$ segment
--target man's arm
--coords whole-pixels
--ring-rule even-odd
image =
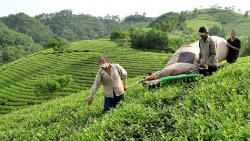
[[[227,44],[227,46],[237,51],[239,51],[239,48],[235,47],[230,44]]]
[[[101,82],[101,73],[102,72],[98,71],[95,78],[94,82],[91,89],[90,95],[88,101],[88,105],[91,105],[92,103],[93,97],[96,92],[100,86]]]
[[[239,50],[241,47],[241,42],[238,38],[238,43],[237,46]]]
[[[118,71],[122,77],[123,79],[123,85],[125,90],[126,90],[127,76],[127,72],[123,67],[118,64],[117,63],[118,67],[119,70]]]
[[[217,56],[216,46],[215,43],[216,45],[215,41],[212,41],[209,45],[210,56],[208,60],[206,61],[204,66],[208,66],[209,62],[213,62],[213,61]]]
[[[232,46],[232,45],[228,43],[227,46],[237,51],[239,51],[241,47],[241,43],[239,39],[237,42],[237,45],[236,46]]]

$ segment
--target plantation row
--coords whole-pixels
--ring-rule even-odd
[[[98,57],[102,55],[107,56],[111,63],[118,63],[126,69],[128,73],[128,77],[132,78],[136,76],[143,76],[147,72],[152,72],[163,68],[170,57],[170,54],[158,53],[143,52],[129,48],[124,48],[117,46],[117,44],[107,40],[95,40],[91,41],[84,41],[72,43],[71,48],[72,52],[63,54],[60,55],[56,62],[56,54],[50,49],[34,54],[11,63],[12,64],[7,64],[1,67],[0,72],[0,100],[0,114],[5,114],[10,112],[14,109],[19,109],[23,107],[27,107],[28,105],[39,104],[48,100],[48,97],[42,96],[36,96],[34,92],[34,83],[38,80],[43,79],[54,74],[60,75],[69,74],[73,77],[74,81],[67,87],[55,93],[56,97],[66,96],[84,90],[90,89],[93,83],[98,67]],[[82,52],[82,50],[88,50],[91,52]]]
[[[125,94],[125,101],[118,105],[117,109],[113,109],[106,114],[102,116],[103,102],[103,97],[102,90],[99,89],[91,106],[87,106],[87,99],[89,95],[89,90],[87,90],[48,102],[17,111],[15,111],[10,114],[1,116],[0,127],[0,140],[82,140],[178,140],[247,140],[250,135],[249,117],[250,95],[249,83],[250,83],[249,57],[241,58],[235,64],[229,65],[222,61],[219,66],[220,70],[212,76],[204,78],[192,83],[186,83],[170,84],[161,88],[150,90],[141,86],[140,84],[127,90]],[[129,83],[133,83],[140,78],[129,79]]]

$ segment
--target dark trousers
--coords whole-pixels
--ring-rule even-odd
[[[203,74],[205,76],[209,76],[213,74],[213,72],[217,71],[217,67],[215,66],[208,66],[208,69],[206,69],[200,70],[200,74]]]
[[[237,61],[237,57],[231,57],[229,58],[228,56],[227,61],[227,62],[231,64],[231,63],[235,63]]]
[[[124,94],[120,95],[121,96],[117,96],[116,97],[115,92],[113,92],[114,97],[113,98],[105,97],[104,98],[104,108],[103,113],[105,113],[109,110],[111,109],[109,108],[116,108],[116,105],[122,100],[124,100]]]

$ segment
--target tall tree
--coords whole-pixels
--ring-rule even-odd
[[[62,89],[71,83],[73,80],[72,76],[68,74],[60,76],[56,75],[52,75],[40,80],[36,80],[34,87],[34,91],[37,96],[48,96],[51,100],[53,97],[55,92],[60,90]]]
[[[225,38],[226,34],[225,29],[220,27],[221,26],[216,25],[212,25],[214,26],[210,28],[209,34],[212,36],[219,36]]]
[[[247,10],[244,15],[244,18],[248,18],[248,15],[249,11]]]
[[[66,39],[62,38],[54,38],[50,40],[46,46],[47,48],[51,48],[55,51],[57,56],[56,61],[57,63],[58,58],[61,53],[65,53],[68,49],[69,47],[69,43]]]

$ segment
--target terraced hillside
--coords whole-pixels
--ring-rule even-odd
[[[37,80],[42,79],[53,74],[61,75],[66,74],[70,74],[75,81],[61,91],[56,93],[57,96],[66,96],[80,91],[86,89],[90,89],[95,77],[98,67],[97,61],[99,56],[104,55],[108,57],[111,63],[118,63],[126,69],[128,73],[128,77],[132,78],[136,76],[143,76],[147,72],[156,71],[164,67],[170,57],[170,54],[145,52],[128,48],[122,48],[115,43],[108,40],[84,40],[86,41],[75,42],[71,44],[70,51],[64,54],[61,54],[57,62],[55,53],[50,49],[30,55],[30,56],[20,59],[0,67],[0,114],[5,114],[17,109],[24,108],[31,105],[38,104],[46,101],[47,97],[37,97],[33,91],[34,87],[34,82]]]
[[[229,32],[228,33],[232,30],[230,29],[237,29],[238,31],[238,35],[243,35],[248,36],[250,33],[249,27],[250,23],[250,17],[246,18],[242,17],[245,15],[229,10],[224,10],[218,9],[214,10],[208,9],[199,9],[196,14],[193,12],[189,12],[187,18],[187,26],[197,31],[199,27],[205,25],[209,27],[211,27],[215,24],[221,26],[221,27],[224,26],[225,30]],[[221,25],[221,22],[225,21],[225,20],[229,22],[225,25]],[[230,35],[229,33],[228,36]]]
[[[167,85],[158,89],[150,90],[138,85],[129,89],[125,92],[125,101],[119,104],[117,108],[111,110],[106,114],[102,115],[103,103],[103,99],[102,90],[99,89],[91,106],[86,105],[89,94],[89,90],[85,90],[71,95],[64,98],[60,98],[38,105],[33,106],[10,113],[11,114],[0,115],[0,141],[21,140],[35,140],[44,141],[51,140],[70,141],[74,140],[79,141],[104,141],[108,140],[123,141],[127,140],[136,141],[170,141],[210,141],[214,140],[239,141],[248,141],[250,136],[250,91],[249,87],[250,79],[250,65],[249,61],[250,57],[245,57],[238,60],[233,64],[229,64],[224,61],[219,64],[220,70],[213,75],[192,83],[180,83]],[[129,83],[137,79],[129,79]]]

